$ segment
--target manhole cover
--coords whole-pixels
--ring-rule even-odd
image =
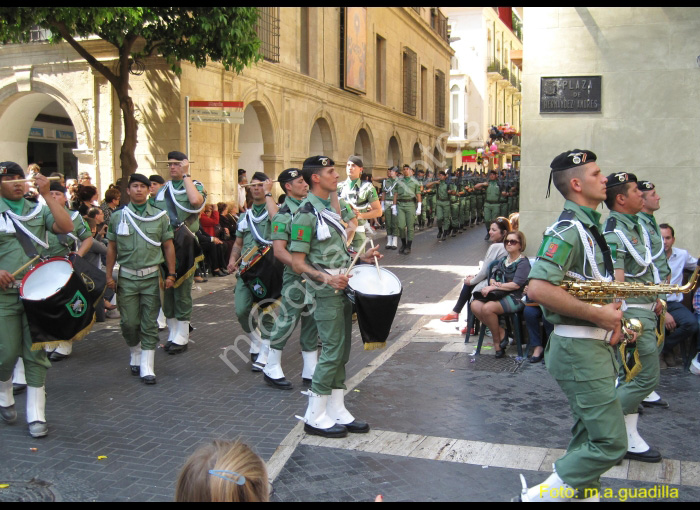
[[[52,502],[56,501],[56,497],[50,488],[51,484],[41,480],[33,479],[29,481],[0,481],[0,485],[8,485],[8,487],[0,489],[0,502]]]
[[[460,353],[454,356],[447,364],[447,368],[454,369],[493,372],[497,373],[504,372],[515,373],[522,367],[522,360],[517,362],[515,357],[508,357],[497,359],[492,355],[486,354],[482,354],[475,356]]]

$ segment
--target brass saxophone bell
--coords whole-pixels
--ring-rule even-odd
[[[643,325],[640,320],[634,318],[629,319],[623,319],[622,334],[623,332],[623,341],[627,343],[631,343],[636,341],[636,338],[639,338],[642,334],[644,330]]]

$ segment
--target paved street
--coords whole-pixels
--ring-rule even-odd
[[[50,369],[47,384],[48,437],[38,440],[29,437],[24,420],[25,395],[17,396],[18,422],[11,426],[0,424],[0,486],[0,501],[172,501],[178,468],[202,443],[215,438],[242,439],[267,461],[274,488],[272,501],[373,501],[378,493],[387,501],[508,501],[520,492],[519,472],[533,485],[544,480],[568,443],[572,421],[565,397],[541,364],[518,363],[514,347],[508,348],[509,358],[496,361],[488,345],[474,361],[470,356],[477,339],[466,345],[453,324],[438,320],[453,307],[464,275],[472,271],[487,249],[482,225],[439,244],[435,228],[417,234],[410,257],[386,250],[382,264],[402,279],[404,295],[385,350],[363,351],[358,327],[354,327],[346,403],[352,414],[371,423],[371,433],[330,440],[305,435],[295,414],[303,415],[308,398],[300,393],[302,360],[295,334],[285,350],[282,365],[296,390],[287,392],[271,389],[236,352],[236,344],[247,355],[247,343],[234,341],[242,332],[233,312],[233,277],[208,279],[195,294],[193,343],[185,354],[171,357],[160,349],[156,353],[157,386],[145,386],[128,372],[129,351],[120,335],[117,320],[108,320],[75,346],[73,356]],[[663,370],[659,392],[671,405],[670,409],[646,409],[638,426],[647,441],[665,455],[661,465],[624,461],[605,475],[602,486],[615,491],[662,487],[676,490],[678,496],[658,499],[693,501],[700,499],[700,425],[695,414],[700,390],[700,378],[678,369]]]

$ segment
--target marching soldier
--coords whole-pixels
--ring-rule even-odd
[[[376,190],[370,181],[363,182],[360,178],[363,171],[363,161],[357,156],[349,156],[346,166],[347,179],[338,185],[338,195],[351,206],[358,222],[358,225],[352,243],[353,249],[359,249],[363,244],[366,237],[365,228],[371,228],[367,223],[367,219],[377,218],[382,215],[382,211]]]
[[[429,186],[431,182],[436,182],[437,180],[432,170],[428,170],[426,176],[426,180],[424,187],[423,201],[427,211],[427,226],[432,228],[436,213],[436,201],[435,188]]]
[[[137,376],[147,385],[157,384],[154,370],[155,350],[159,339],[157,319],[161,304],[160,293],[161,265],[164,261],[168,268],[164,283],[164,289],[171,289],[175,282],[175,250],[173,242],[173,231],[166,211],[160,210],[149,203],[150,179],[144,175],[136,173],[130,176],[127,188],[130,203],[112,214],[107,234],[108,244],[106,263],[107,286],[116,291],[122,335],[130,349],[130,370],[132,375]],[[118,285],[112,278],[115,262],[119,263]]]
[[[656,267],[652,261],[652,248],[648,234],[639,221],[637,215],[643,207],[643,197],[634,174],[623,172],[608,175],[606,205],[611,211],[605,229],[605,238],[613,253],[616,282],[660,283],[660,276]],[[625,458],[654,463],[662,461],[661,454],[649,446],[637,431],[638,413],[638,405],[658,386],[660,373],[656,331],[657,313],[661,311],[661,306],[653,296],[627,297],[624,315],[625,319],[634,318],[640,320],[643,326],[643,333],[637,338],[635,348],[642,370],[628,382],[621,375],[617,389],[617,395],[623,410],[628,442],[627,452]]]
[[[398,181],[397,176],[399,170],[397,166],[393,166],[387,170],[387,178],[383,180],[381,198],[381,204],[384,215],[387,240],[386,249],[397,250],[397,235],[398,231],[397,216],[393,214],[392,207],[393,203],[394,191]]]
[[[306,295],[301,276],[292,270],[292,257],[288,250],[290,239],[292,219],[308,194],[308,185],[302,176],[301,171],[294,167],[283,171],[278,177],[279,184],[286,196],[285,201],[273,218],[271,236],[275,257],[285,264],[283,285],[279,313],[270,336],[270,349],[266,365],[263,370],[265,382],[275,388],[286,390],[292,389],[292,383],[285,378],[281,365],[282,351],[300,319],[301,321],[300,341],[303,361],[302,381],[310,383],[317,363],[318,330],[310,306],[304,303]]]
[[[340,217],[331,207],[331,194],[336,192],[338,177],[332,159],[322,156],[315,156],[305,159],[302,173],[310,189],[309,195],[300,206],[292,221],[291,238],[289,249],[292,255],[293,269],[307,280],[306,287],[308,302],[315,301],[314,316],[322,343],[322,350],[312,380],[307,411],[302,419],[305,423],[304,429],[307,433],[327,437],[345,437],[348,432],[365,433],[371,428],[366,422],[355,419],[344,406],[345,367],[350,355],[352,324],[352,305],[343,291],[350,280],[345,273],[352,260],[346,249],[345,231],[340,222]],[[362,260],[369,262],[382,257],[374,247],[361,256]]]
[[[627,441],[621,406],[615,391],[617,368],[613,347],[620,339],[622,315],[619,302],[598,307],[582,302],[558,285],[571,278],[609,282],[613,280],[613,264],[610,252],[601,233],[600,216],[596,209],[606,196],[605,187],[607,180],[596,163],[596,155],[591,151],[575,149],[561,154],[552,160],[550,180],[565,199],[564,210],[555,224],[548,228],[529,276],[528,297],[540,304],[546,319],[555,326],[546,348],[547,370],[553,376],[568,399],[575,421],[572,431],[574,435],[565,454],[554,463],[554,473],[543,483],[528,489],[522,476],[523,487],[521,501],[568,501],[571,491],[578,491],[578,497],[597,499],[596,491],[600,491],[600,476],[617,463],[625,454]]]
[[[240,216],[236,233],[236,239],[231,252],[228,267],[229,273],[235,272],[247,262],[246,255],[253,250],[261,250],[273,244],[271,237],[271,220],[278,211],[278,207],[272,195],[272,182],[267,175],[261,172],[256,172],[251,179],[249,187],[253,200],[252,206],[245,213]],[[250,352],[253,363],[251,370],[260,373],[267,363],[270,345],[270,335],[274,326],[274,320],[271,314],[259,309],[258,315],[252,313],[255,302],[251,290],[239,275],[236,282],[235,295],[235,312],[241,326],[251,341]],[[243,263],[238,264],[243,253]],[[260,334],[256,331],[259,325]]]
[[[496,170],[492,170],[489,175],[489,181],[481,183],[476,185],[475,188],[480,189],[485,189],[484,216],[484,221],[487,228],[487,232],[485,240],[489,240],[488,228],[489,230],[490,224],[500,215],[500,201],[501,193],[498,181],[498,175]]]
[[[450,195],[449,194],[450,189],[447,180],[447,176],[444,170],[438,171],[438,180],[432,182],[427,185],[428,189],[435,189],[436,204],[435,213],[438,229],[437,239],[440,241],[445,241],[451,227]]]
[[[25,199],[24,171],[17,163],[7,161],[0,164],[0,264],[0,312],[4,321],[0,330],[0,420],[12,425],[17,419],[12,382],[13,370],[20,355],[24,361],[27,386],[26,416],[30,435],[35,438],[45,436],[49,433],[45,415],[46,394],[45,389],[46,372],[51,365],[44,349],[32,350],[32,340],[23,305],[19,297],[19,281],[26,274],[26,270],[13,274],[43,250],[49,249],[45,240],[47,231],[57,234],[68,234],[74,227],[69,214],[56,200],[51,199],[49,180],[41,174],[36,174],[36,188],[47,205],[38,204]]]
[[[414,235],[414,227],[416,216],[421,213],[422,209],[421,187],[417,180],[412,177],[413,171],[409,165],[405,164],[403,167],[403,178],[398,180],[392,208],[392,213],[395,207],[398,218],[398,230],[401,240],[402,246],[399,250],[399,254],[410,254]]]
[[[416,214],[416,221],[418,229],[422,230],[426,226],[427,210],[427,203],[425,208],[421,206],[421,212]],[[425,198],[424,194],[425,190],[424,186],[427,183],[424,170],[418,169],[416,173],[417,175],[416,180],[420,186],[421,197]]]
[[[189,162],[186,155],[178,151],[171,151],[168,155],[168,167],[171,179],[157,193],[154,203],[156,207],[167,212],[174,234],[174,242],[176,253],[176,268],[177,280],[173,286],[165,289],[162,306],[169,330],[169,336],[164,350],[173,355],[185,352],[188,347],[192,309],[192,300],[191,291],[197,263],[204,258],[194,233],[199,229],[199,214],[203,210],[206,200],[206,193],[202,184],[189,176]]]

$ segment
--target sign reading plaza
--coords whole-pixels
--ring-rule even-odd
[[[540,89],[540,113],[601,113],[602,102],[601,98],[602,82],[602,76],[576,76],[572,77],[542,77]]]

